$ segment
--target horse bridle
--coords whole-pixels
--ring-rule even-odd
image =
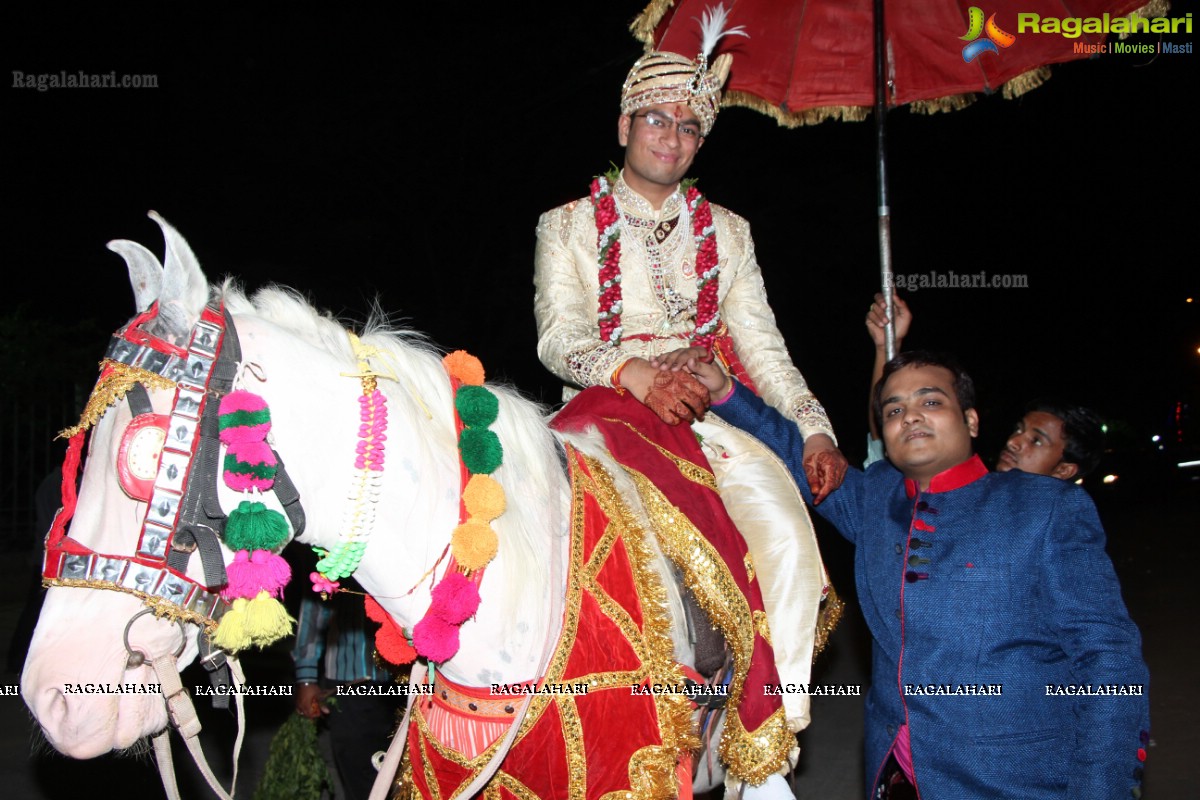
[[[112,590],[137,596],[148,608],[136,613],[125,626],[124,642],[132,668],[149,660],[159,679],[172,725],[179,731],[210,786],[220,797],[230,798],[209,770],[196,738],[201,728],[175,662],[182,651],[151,656],[129,646],[129,632],[135,620],[147,612],[177,622],[186,635],[185,623],[200,625],[205,635],[199,638],[201,661],[214,685],[245,683],[237,660],[211,645],[209,638],[231,605],[219,593],[227,581],[220,539],[226,518],[216,494],[220,450],[217,401],[231,390],[240,369],[241,351],[234,322],[219,300],[205,306],[184,348],[154,335],[144,326],[158,316],[158,303],[136,316],[114,334],[102,363],[101,375],[78,426],[63,433],[70,437],[62,475],[62,505],[46,538],[42,585]],[[135,555],[101,554],[69,536],[66,531],[76,507],[77,476],[87,429],[123,398],[128,401],[134,422],[153,414],[147,388],[175,388],[156,473],[148,495]],[[295,488],[280,459],[273,489],[297,537],[304,529],[305,517]],[[167,796],[178,798],[166,729],[153,739]],[[203,584],[187,576],[189,557],[199,551],[204,574]],[[234,785],[242,736],[242,694],[234,691],[240,726],[234,753]],[[214,705],[228,708],[229,692],[213,692]]]

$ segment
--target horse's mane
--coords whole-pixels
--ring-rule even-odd
[[[504,463],[492,476],[503,485],[507,499],[506,512],[493,522],[505,555],[502,604],[512,612],[507,619],[520,620],[522,611],[538,600],[549,582],[548,537],[559,535],[558,502],[565,478],[559,465],[558,442],[547,425],[546,410],[507,385],[488,383],[488,387],[500,401],[499,417],[492,427],[504,447]],[[390,424],[408,426],[413,430],[429,431],[428,409],[411,391],[405,391],[405,381],[431,398],[444,395],[449,409],[449,382],[441,360],[442,354],[422,333],[395,327],[384,312],[376,306],[359,334],[363,343],[378,348],[401,379],[401,391],[388,393]],[[319,311],[295,290],[277,285],[266,286],[248,298],[235,281],[227,280],[219,289],[229,313],[256,315],[345,361],[352,368],[355,362],[344,325],[330,314]],[[430,442],[428,436],[417,437],[427,445],[426,457],[439,461],[458,460],[453,431],[448,426],[444,436]]]

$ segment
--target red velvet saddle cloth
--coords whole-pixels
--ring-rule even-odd
[[[485,798],[600,798],[612,792],[628,792],[639,798],[673,798],[679,790],[675,775],[676,763],[694,744],[687,696],[645,692],[642,686],[683,686],[683,675],[673,661],[664,591],[651,564],[652,556],[605,469],[572,449],[568,461],[573,490],[571,537],[563,631],[544,680],[538,686],[518,736],[503,763],[482,793]],[[424,714],[430,701],[421,699],[411,721],[400,793],[447,799],[456,797],[492,759],[496,743],[471,760],[431,736]]]
[[[549,667],[509,753],[481,794],[486,798],[601,798],[616,791],[637,798],[675,798],[680,791],[675,765],[696,744],[688,697],[672,691],[685,687],[684,676],[674,661],[666,599],[644,532],[603,465],[569,447],[568,462],[572,489],[571,536],[563,630]],[[596,426],[602,430],[611,453],[633,482],[659,550],[679,568],[688,587],[728,641],[735,662],[728,703],[731,710],[720,745],[720,756],[735,776],[757,783],[782,767],[795,740],[787,728],[778,697],[764,695],[763,686],[778,683],[761,600],[746,547],[720,501],[713,476],[689,427],[668,427],[639,402],[610,390],[588,389],[559,412],[553,426],[570,432]],[[470,759],[433,737],[423,713],[430,701],[420,700],[411,720],[399,795],[447,799],[458,797],[490,761],[497,743]]]

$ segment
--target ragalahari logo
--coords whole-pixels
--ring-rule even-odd
[[[962,54],[965,62],[969,63],[983,53],[988,52],[999,54],[999,48],[1008,48],[1016,41],[1016,37],[1000,29],[995,21],[995,14],[991,14],[984,23],[984,13],[981,8],[972,6],[969,10],[969,27],[967,33],[959,38],[969,43],[963,48]],[[979,38],[981,34],[986,34],[986,38]]]

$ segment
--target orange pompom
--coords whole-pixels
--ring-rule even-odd
[[[462,493],[462,498],[469,516],[488,523],[505,512],[506,500],[503,489],[497,481],[487,475],[481,474],[476,474],[471,477]]]
[[[477,358],[462,350],[457,350],[446,355],[443,359],[443,364],[449,375],[468,385],[483,385],[485,378],[485,374],[483,366]]]
[[[451,541],[451,551],[459,566],[470,571],[483,568],[495,557],[498,549],[498,538],[490,526],[477,520],[469,520],[453,530]]]

